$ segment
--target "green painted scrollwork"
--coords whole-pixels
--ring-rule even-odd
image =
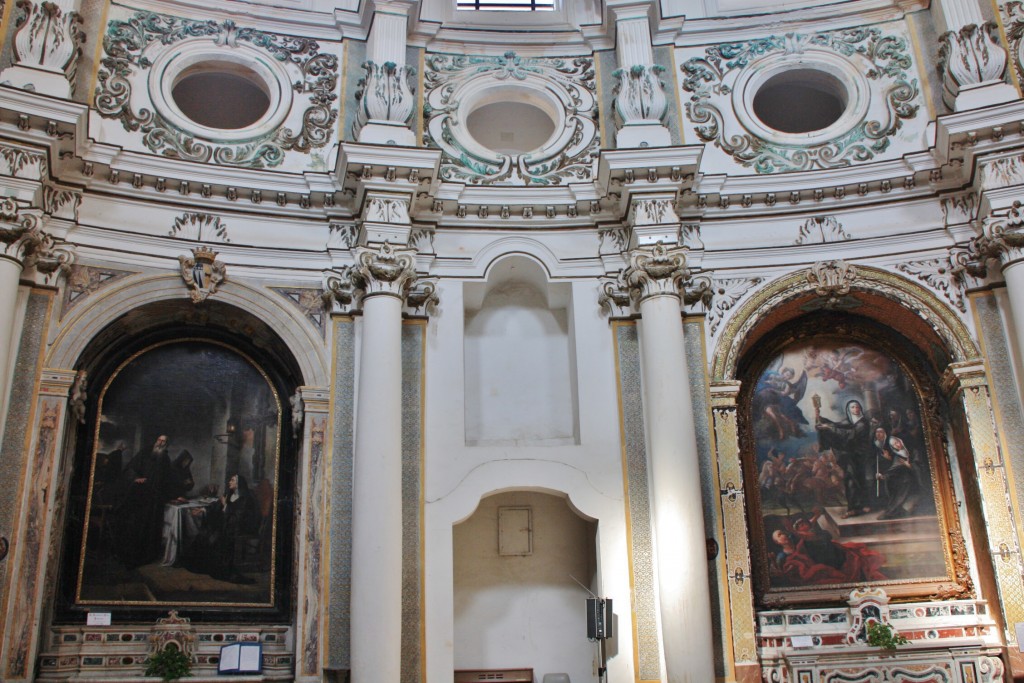
[[[887,149],[905,121],[914,118],[919,110],[917,80],[909,78],[907,71],[912,65],[906,38],[883,34],[879,28],[857,28],[809,35],[789,34],[742,42],[723,44],[707,48],[704,56],[690,59],[682,65],[684,91],[691,93],[685,108],[699,138],[720,148],[740,163],[759,173],[835,168],[870,160]],[[808,49],[828,50],[860,64],[867,79],[877,84],[872,95],[884,98],[884,114],[860,122],[829,140],[815,144],[787,144],[765,139],[752,131],[727,132],[728,97],[732,95],[731,85],[741,71],[772,53],[799,54]]]
[[[288,151],[306,152],[326,145],[330,140],[338,114],[337,109],[332,106],[337,98],[335,91],[338,81],[338,59],[333,55],[321,53],[319,44],[315,40],[274,34],[238,26],[232,21],[193,21],[151,12],[137,12],[130,20],[110,22],[103,42],[104,54],[99,71],[95,107],[102,116],[119,120],[127,131],[143,133],[143,143],[153,152],[185,160],[257,168],[279,166]],[[295,91],[308,96],[308,107],[303,111],[301,128],[297,131],[286,127],[260,135],[241,144],[228,144],[197,136],[172,124],[150,107],[132,108],[132,79],[153,66],[146,49],[157,43],[165,46],[192,38],[211,38],[219,45],[233,48],[242,42],[269,53],[277,61],[293,64],[301,71],[302,78],[291,85]]]
[[[499,57],[436,54],[427,56],[424,83],[426,95],[424,114],[428,120],[425,143],[443,150],[440,176],[443,180],[483,185],[553,185],[591,178],[598,151],[596,86],[593,59],[525,58],[510,51]],[[459,106],[467,86],[492,79],[497,86],[504,82],[521,82],[559,103],[565,114],[553,140],[540,149],[530,153],[510,155],[489,150],[476,143],[465,129],[465,121],[460,120]]]

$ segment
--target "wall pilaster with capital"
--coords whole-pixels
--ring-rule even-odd
[[[753,597],[742,468],[740,455],[737,417],[740,382],[720,381],[711,384],[711,397],[719,481],[721,488],[720,501],[724,539],[724,561],[727,577],[725,586],[728,613],[732,624],[731,643],[733,661],[738,669],[742,667],[758,670]],[[737,680],[747,680],[737,671]]]
[[[66,497],[59,481],[67,482],[60,474],[71,469],[59,464],[65,431],[70,422],[67,417],[69,391],[74,381],[75,371],[68,369],[48,369],[43,371],[35,403],[28,450],[32,455],[26,462],[21,478],[19,516],[11,541],[12,555],[8,560],[10,569],[5,587],[7,612],[4,616],[5,629],[0,652],[0,664],[4,681],[34,681],[42,613],[46,589],[47,566],[56,562],[52,538],[63,509],[52,501],[63,501]]]
[[[958,437],[958,450],[972,454],[973,460],[960,464],[973,470],[968,478],[976,481],[983,522],[974,526],[975,543],[983,543],[987,547],[978,549],[978,557],[990,557],[1004,625],[1004,636],[1008,652],[1019,650],[1014,625],[1024,621],[1024,568],[1022,564],[1019,532],[1006,474],[1006,467],[996,428],[984,363],[981,359],[950,364],[943,378],[943,385],[952,402],[962,409],[964,430],[954,430]],[[1024,673],[1024,660],[1011,656],[1014,677]],[[954,543],[954,553],[967,551]],[[982,583],[984,588],[986,574],[982,572]]]
[[[296,655],[296,681],[322,681],[322,669],[327,659],[324,644],[325,623],[324,608],[327,603],[323,582],[325,558],[323,553],[326,537],[326,469],[329,450],[328,446],[330,393],[328,389],[317,387],[299,387],[304,413],[302,453],[301,508],[304,512],[300,522],[302,527],[296,549],[298,586],[298,614],[296,640],[298,644]]]

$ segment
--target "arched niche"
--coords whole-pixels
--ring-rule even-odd
[[[571,309],[571,285],[561,283],[550,283],[544,268],[531,258],[513,254],[491,265],[484,283],[465,284],[465,437],[467,445],[478,446],[510,444],[521,445],[562,445],[579,443],[578,404]]]
[[[567,673],[572,681],[597,681],[592,669],[597,646],[586,639],[585,588],[600,593],[596,548],[597,522],[581,514],[565,495],[547,490],[516,489],[494,492],[482,498],[473,513],[453,526],[454,661],[456,670],[533,669],[535,680],[540,680],[548,673]]]
[[[126,311],[87,341],[75,367],[89,376],[91,398],[63,462],[71,469],[61,568],[54,604],[54,624],[80,624],[89,610],[116,610],[121,620],[149,622],[169,609],[181,609],[196,621],[285,623],[291,620],[293,521],[299,445],[291,429],[288,399],[305,381],[297,360],[273,328],[249,312],[215,300],[200,307],[181,299],[154,302]]]
[[[712,362],[712,377],[717,381],[738,379],[737,370],[740,359],[759,343],[762,337],[786,322],[815,311],[830,308],[841,310],[889,325],[898,326],[900,333],[922,350],[939,376],[949,363],[970,360],[979,356],[978,349],[967,328],[954,312],[925,288],[898,275],[877,268],[857,265],[848,292],[833,304],[816,292],[818,286],[810,277],[812,269],[796,271],[771,282],[752,297],[731,316],[723,332]]]

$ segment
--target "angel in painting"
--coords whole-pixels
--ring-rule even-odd
[[[790,367],[780,367],[783,359],[779,358],[776,368],[769,368],[762,376],[755,391],[753,399],[753,413],[766,421],[773,436],[781,441],[791,436],[804,437],[804,432],[801,426],[809,423],[798,405],[806,390],[808,377],[805,370],[797,380],[795,370]]]

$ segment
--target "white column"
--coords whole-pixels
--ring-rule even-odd
[[[666,250],[660,243],[652,248],[632,251],[623,279],[639,298],[642,321],[640,347],[643,370],[644,412],[646,421],[662,633],[668,683],[706,683],[714,680],[712,625],[697,443],[686,361],[679,289],[688,277],[684,249]]]
[[[1014,333],[1014,355],[1019,394],[1024,401],[1024,330],[1024,209],[1019,202],[1015,202],[1004,215],[992,215],[985,219],[983,226],[983,234],[977,240],[976,247],[983,258],[995,258],[999,260],[1010,306],[1010,312]]]
[[[360,287],[366,291],[363,301],[362,332],[358,380],[353,486],[353,520],[351,614],[351,662],[353,683],[400,683],[401,660],[402,528],[401,429],[401,328],[404,297],[415,276],[415,250],[393,250],[386,244],[379,250],[359,249],[356,277]]]

